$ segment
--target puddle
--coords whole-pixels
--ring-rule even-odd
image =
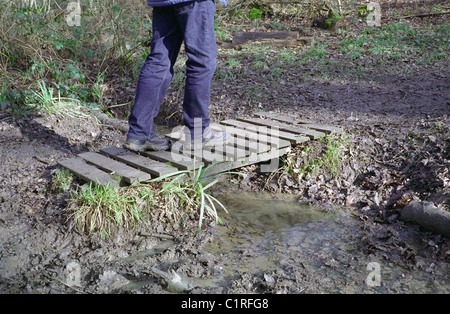
[[[227,207],[232,209],[231,214],[225,217],[231,225],[235,221],[240,221],[243,223],[251,224],[253,229],[258,230],[262,233],[274,232],[272,233],[280,234],[294,227],[306,224],[312,221],[327,219],[336,216],[332,213],[326,213],[318,208],[297,202],[296,197],[292,195],[274,195],[274,196],[263,194],[239,193],[227,196],[223,201]]]
[[[417,271],[411,272],[385,260],[377,260],[372,257],[364,255],[359,248],[361,243],[360,228],[357,221],[346,212],[331,213],[312,206],[299,203],[294,196],[284,194],[280,195],[272,195],[245,193],[234,193],[220,198],[230,213],[221,212],[220,216],[225,224],[217,226],[215,240],[205,246],[204,250],[216,256],[222,268],[220,276],[232,278],[243,271],[260,277],[273,278],[269,274],[277,274],[279,280],[285,280],[287,290],[306,293],[450,293],[450,280],[446,271],[448,264],[442,269],[435,268],[433,272]],[[282,289],[276,293],[283,293]]]

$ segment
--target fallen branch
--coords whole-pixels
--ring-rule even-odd
[[[124,133],[127,133],[128,129],[128,124],[127,124],[120,120],[116,119],[109,118],[107,115],[101,112],[94,110],[90,110],[90,113],[100,121],[101,123],[111,125],[111,126],[116,128]]]
[[[426,13],[422,13],[411,15],[404,16],[398,17],[391,17],[393,18],[402,19],[418,17],[424,17],[440,15],[450,14],[450,11],[444,11],[446,12],[442,12]]]
[[[450,237],[450,213],[436,206],[431,202],[422,201],[422,202],[412,201],[401,210],[401,218],[403,221],[412,222],[421,226],[424,228],[429,230],[438,234],[442,234],[443,236]]]
[[[227,48],[234,48],[239,47],[244,44],[250,41],[255,42],[270,44],[274,46],[309,46],[312,44],[313,38],[309,37],[300,37],[298,32],[291,32],[285,31],[287,32],[238,32],[234,34],[232,41],[226,41],[219,43],[222,47]]]

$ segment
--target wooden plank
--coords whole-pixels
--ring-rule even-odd
[[[224,146],[220,145],[205,147],[201,149],[185,150],[181,151],[182,142],[175,142],[172,146],[172,150],[177,154],[181,154],[187,157],[192,158],[196,157],[197,159],[203,161],[203,163],[208,164],[215,162],[232,161],[249,156],[252,152],[239,148],[233,146],[233,143]]]
[[[60,161],[57,163],[71,171],[77,176],[85,181],[94,183],[103,186],[108,186],[116,188],[120,186],[119,182],[113,178],[107,173],[101,170],[94,166],[87,164],[83,159],[79,158],[72,158],[70,159]]]
[[[242,141],[237,141],[235,145],[237,145],[240,147],[248,147],[249,151],[260,153],[264,152],[269,151],[274,148],[281,148],[288,147],[292,144],[289,141],[277,138],[274,142],[273,137],[263,134],[257,134],[256,130],[252,131],[232,126],[224,125],[220,125],[212,123],[211,126],[214,130],[224,131],[235,137],[236,139],[240,139]],[[245,146],[241,145],[243,139],[246,143]]]
[[[258,141],[256,140],[252,140],[240,137],[234,137],[234,135],[232,139],[229,143],[230,146],[234,146],[234,147],[242,149],[247,152],[247,155],[251,153],[261,153],[270,150],[270,146],[266,144],[256,142]]]
[[[235,151],[232,151],[233,147],[229,147],[222,151],[224,152],[215,150],[216,151],[207,151],[209,150],[205,149],[202,151],[194,152],[194,154],[193,155],[201,158],[208,164],[220,162],[232,162],[240,159],[241,158],[247,158],[251,155],[257,153],[240,154],[236,155]]]
[[[266,39],[297,39],[300,33],[296,32],[287,31],[285,32],[236,32],[233,37],[233,44],[242,44],[248,41]]]
[[[229,158],[229,160],[237,160],[245,157],[251,154],[251,152],[249,152],[243,149],[237,147],[236,148],[232,142],[231,144],[223,145],[219,145],[213,146],[214,152],[219,154],[223,154],[225,156]]]
[[[147,173],[105,156],[94,152],[86,152],[84,153],[78,154],[79,157],[101,169],[106,172],[118,175],[124,179],[127,183],[142,182],[146,181],[151,179],[151,174]]]
[[[236,147],[243,150],[247,152],[243,155],[238,157],[243,157],[253,152],[262,152],[270,150],[269,146],[265,144],[258,144],[255,140],[255,143],[251,143],[247,141],[241,137],[236,137],[235,134],[227,131],[232,137],[227,145]],[[182,145],[181,141],[182,135],[180,132],[173,132],[165,135],[166,137],[176,142],[180,140],[180,145]],[[224,131],[223,125],[218,127],[211,125],[211,128],[216,131]],[[230,156],[230,154],[226,154],[224,155]],[[226,150],[229,151],[230,149]],[[235,132],[238,133],[240,132]]]
[[[195,159],[197,158],[190,158],[189,156],[178,153],[173,150],[169,151],[147,151],[140,154],[162,162],[168,162],[176,167],[181,170],[194,170],[200,167],[204,166],[204,163],[200,160]]]
[[[223,124],[223,125],[235,127],[244,131],[249,131],[268,136],[269,140],[272,145],[279,139],[288,141],[292,144],[296,144],[304,142],[310,139],[304,136],[301,136],[294,134],[278,130],[274,131],[275,130],[264,126],[257,125],[246,122],[235,120],[229,119],[231,120],[224,120],[219,123]]]
[[[154,177],[158,177],[167,174],[176,172],[178,169],[165,163],[148,158],[134,153],[128,150],[118,147],[113,146],[102,149],[101,152],[111,157],[112,158],[125,163],[133,167],[135,167],[150,174]]]
[[[196,150],[192,152],[191,152],[190,156],[199,158],[201,160],[207,165],[218,162],[222,162],[226,161],[230,158],[222,154],[213,151],[209,151],[206,149],[202,149],[204,150]]]
[[[242,138],[234,137],[229,131],[231,137],[228,143],[224,146],[216,145],[211,148],[209,147],[205,147],[205,152],[203,156],[197,152],[193,154],[189,151],[185,151],[184,153],[191,157],[193,155],[202,157],[202,161],[208,162],[221,159],[226,160],[234,160],[248,156],[252,153],[256,153],[268,151],[272,148],[265,144],[251,143]],[[176,142],[173,147],[177,152],[179,151],[178,147],[180,147],[184,144],[182,140],[184,136],[181,132],[175,131],[166,135],[166,137]],[[225,131],[223,126],[218,125],[212,130],[221,131]],[[221,155],[225,156],[227,158],[220,158]]]
[[[268,112],[254,112],[253,114],[256,116],[271,119],[282,122],[287,123],[295,124],[302,123],[311,123],[311,121],[303,120],[302,120],[286,115]]]
[[[254,44],[257,43],[264,43],[271,44],[275,46],[283,46],[287,47],[296,46],[308,46],[312,45],[314,37],[300,37],[298,32],[286,31],[277,32],[273,31],[271,32],[237,32],[235,33],[231,42],[221,42],[222,46],[229,47],[236,47],[246,43],[250,41]],[[227,43],[224,45],[222,44]]]
[[[283,131],[300,135],[304,135],[313,139],[317,139],[321,137],[325,136],[325,133],[297,126],[287,124],[271,120],[264,119],[258,118],[237,118],[237,120],[253,124],[270,127],[271,128],[278,128]]]
[[[255,154],[246,158],[234,161],[230,161],[220,162],[211,166],[205,174],[206,175],[221,173],[233,170],[250,165],[260,163],[266,162],[270,160],[277,159],[286,154],[290,149],[290,147],[286,147],[281,149],[275,149],[268,152],[263,153],[259,154]],[[271,166],[261,165],[265,170],[270,171],[275,171],[279,167],[279,163]]]
[[[221,132],[226,132],[233,138],[229,144],[242,149],[250,153],[260,153],[264,152],[269,151],[273,148],[268,142],[259,141],[260,135],[255,132],[249,132],[238,129],[234,127],[216,124],[212,123],[210,126],[213,130]],[[287,141],[287,146],[291,145]]]
[[[299,126],[300,126],[315,130],[329,134],[332,133],[341,134],[343,131],[343,129],[341,128],[329,125],[325,125],[313,123],[302,123],[300,122]]]
[[[296,124],[300,124],[301,127],[304,127],[322,132],[329,133],[337,133],[339,134],[343,132],[343,129],[335,126],[321,124],[310,122],[312,121],[303,120],[291,117],[291,116],[273,113],[267,112],[254,112],[254,115],[286,123]]]
[[[270,133],[274,131],[269,128],[263,126],[263,127],[249,123],[230,119],[231,120],[224,120],[219,123],[224,125],[231,126],[247,131],[248,130],[262,134],[268,136],[271,142],[276,142],[278,139],[288,141],[292,144],[297,144],[305,142],[309,140],[309,137],[282,131],[275,132],[275,135]]]
[[[201,160],[204,164],[208,164],[212,163],[226,160],[225,156],[222,154],[215,153],[214,151],[206,149],[182,150],[183,142],[179,141],[175,141],[172,145],[172,146],[171,150],[176,153],[178,154],[182,154],[190,158],[197,158],[197,160]]]
[[[234,146],[245,150],[246,152],[251,153],[261,153],[265,152],[270,151],[272,147],[266,143],[258,142],[257,137],[253,138],[251,138],[233,137],[233,141],[229,144]]]

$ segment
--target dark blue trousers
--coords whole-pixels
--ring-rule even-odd
[[[201,119],[203,129],[209,126],[210,119],[208,111],[210,99],[211,82],[216,68],[217,49],[214,31],[214,24],[215,4],[213,0],[200,0],[198,1],[184,2],[179,4],[153,8],[152,27],[153,34],[150,53],[142,66],[138,80],[134,104],[133,108],[129,117],[129,129],[127,137],[131,139],[146,140],[156,136],[154,120],[158,113],[174,74],[173,68],[183,42],[187,56],[185,88],[184,92],[183,109],[184,124],[192,131],[194,127],[194,119]]]

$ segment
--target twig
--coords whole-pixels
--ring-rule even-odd
[[[426,17],[430,16],[441,15],[450,14],[450,11],[444,11],[446,12],[441,12],[425,13],[421,13],[413,15],[404,16],[398,17],[394,17],[392,18],[402,19],[418,17]]]

